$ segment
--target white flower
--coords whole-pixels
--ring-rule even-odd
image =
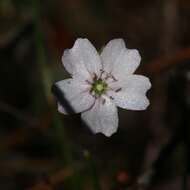
[[[127,49],[123,40],[121,39],[115,39],[110,41],[104,48],[100,55],[98,53],[94,47],[89,41],[88,39],[77,39],[74,45],[71,49],[65,50],[62,59],[63,64],[66,70],[71,74],[72,78],[60,81],[55,84],[60,90],[67,105],[62,104],[58,102],[58,108],[59,112],[66,114],[72,109],[75,113],[82,113],[81,115],[82,119],[94,133],[102,133],[107,136],[110,136],[117,131],[118,125],[118,115],[117,106],[125,109],[134,110],[145,110],[149,104],[149,101],[146,96],[146,92],[151,86],[149,79],[145,76],[133,74],[139,65],[141,58],[137,50],[133,49]]]

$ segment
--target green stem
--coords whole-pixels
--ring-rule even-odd
[[[40,15],[40,1],[34,0],[33,5],[34,26],[34,37],[36,49],[37,61],[38,64],[40,69],[42,85],[44,94],[46,101],[46,103],[48,103],[52,96],[51,91],[52,80],[52,76],[48,67],[46,63],[47,63],[46,55],[44,45],[44,41],[40,25],[41,18]],[[72,165],[72,160],[73,162],[71,151],[70,144],[67,139],[65,133],[62,121],[60,117],[56,111],[56,114],[53,110],[53,115],[54,121],[53,119],[53,124],[55,135],[56,142],[55,147],[56,150],[58,148],[60,154],[61,162],[65,165]],[[69,189],[79,189],[77,183],[77,178],[76,180],[74,175],[71,180],[70,186]]]
[[[40,69],[42,85],[45,97],[47,101],[48,102],[49,102],[51,95],[50,91],[52,82],[52,79],[50,71],[48,67],[47,66],[47,60],[45,56],[44,40],[41,29],[40,20],[41,20],[40,15],[40,5],[35,0],[34,3],[33,7],[34,21],[34,36],[36,49],[37,61],[38,64]]]
[[[188,164],[189,160],[188,159],[188,152],[187,148],[188,148],[185,143],[185,148],[184,153],[185,151],[184,158],[184,172],[182,182],[182,190],[188,190]]]
[[[84,154],[85,158],[86,158],[89,170],[93,181],[93,185],[95,190],[101,190],[100,180],[97,170],[96,165],[92,157],[91,158],[91,154],[87,151],[85,151]]]

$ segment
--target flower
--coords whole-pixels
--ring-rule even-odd
[[[127,49],[123,39],[115,39],[110,41],[104,48],[100,55],[98,53],[88,39],[84,39],[78,38],[71,49],[65,50],[62,59],[63,64],[65,68],[70,74],[72,78],[67,79],[54,83],[60,90],[63,97],[70,109],[67,109],[68,106],[61,104],[58,99],[58,111],[64,114],[68,114],[71,109],[74,111],[74,113],[82,113],[81,116],[82,119],[94,133],[102,133],[107,136],[110,136],[117,131],[118,125],[118,115],[117,106],[129,110],[145,110],[149,104],[149,101],[146,96],[147,90],[151,88],[151,83],[147,77],[140,75],[133,74],[139,65],[141,58],[137,50],[133,49]]]

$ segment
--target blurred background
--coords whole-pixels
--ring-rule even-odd
[[[0,0],[0,189],[5,190],[140,190],[148,189],[155,190],[173,190],[190,189],[190,118],[190,0],[184,0],[98,0]],[[134,48],[139,50],[142,57],[141,67],[136,72],[147,76],[151,79],[152,87],[148,94],[151,103],[147,110],[142,112],[128,111],[119,109],[120,122],[118,132],[109,138],[99,134],[94,135],[81,123],[80,114],[68,116],[58,113],[55,100],[51,92],[51,87],[54,82],[69,77],[62,65],[61,58],[64,49],[72,47],[77,37],[87,37],[99,50],[109,41],[114,38],[123,38],[128,48]]]

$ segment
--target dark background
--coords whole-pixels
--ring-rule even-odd
[[[139,190],[143,189],[160,190],[170,189],[175,190],[188,189],[190,169],[190,139],[189,134],[190,118],[190,0],[184,0],[62,0],[0,0],[0,189],[5,190],[86,190]],[[109,138],[99,134],[94,135],[81,123],[80,114],[67,116],[58,113],[55,100],[51,92],[51,87],[54,82],[69,77],[61,63],[61,57],[64,49],[72,47],[74,42],[79,37],[88,38],[98,50],[113,38],[123,38],[128,48],[138,49],[142,57],[141,65],[137,72],[147,76],[151,79],[152,87],[148,94],[151,103],[147,110],[142,112],[128,111],[119,109],[120,121],[118,132]]]

